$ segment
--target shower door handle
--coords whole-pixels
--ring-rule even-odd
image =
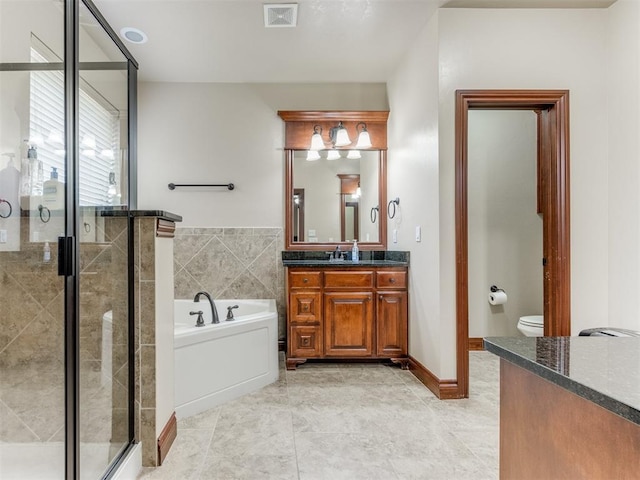
[[[75,243],[75,237],[58,237],[58,275],[67,277],[73,275],[74,271],[75,261],[74,249]]]

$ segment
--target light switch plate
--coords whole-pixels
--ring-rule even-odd
[[[0,243],[7,243],[7,230],[5,229],[1,229],[0,232]]]
[[[416,226],[415,229],[415,240],[416,242],[420,242],[421,240],[421,226]]]
[[[397,243],[397,229],[393,229],[392,235],[392,239],[393,243]]]

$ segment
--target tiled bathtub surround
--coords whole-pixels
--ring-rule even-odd
[[[191,299],[199,291],[208,291],[213,298],[238,299],[248,299],[253,298],[264,299],[275,298],[277,303],[279,318],[279,337],[284,339],[286,307],[284,288],[284,275],[280,257],[283,246],[283,232],[281,228],[177,228],[174,247],[175,299]]]

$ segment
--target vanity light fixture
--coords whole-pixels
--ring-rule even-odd
[[[372,147],[372,145],[369,134],[366,128],[366,124],[363,122],[359,122],[356,126],[356,131],[358,133],[358,137],[357,142],[355,148],[358,149],[364,149]],[[358,132],[358,131],[359,127],[362,126],[362,130]]]
[[[361,188],[360,186],[360,182],[358,182],[358,185],[356,190],[354,194],[352,195],[356,198],[360,198],[362,194]]]
[[[314,150],[309,150],[307,154],[306,160],[309,161],[315,161],[320,159],[321,157],[318,151]]]
[[[330,131],[330,137],[334,146],[339,147],[350,145],[352,143],[350,139],[347,131],[341,120],[338,125],[339,126],[333,127]]]
[[[316,151],[321,150],[325,148],[324,142],[322,138],[322,127],[318,125],[315,125],[311,139],[311,143],[310,150],[314,150]]]
[[[334,149],[332,149],[328,151],[327,156],[327,160],[337,160],[341,158],[339,151]]]
[[[333,147],[328,153],[327,160],[336,160],[340,158],[340,153],[334,148],[348,146],[352,143],[346,128],[340,120],[338,125],[330,129],[329,136]],[[364,122],[360,122],[356,124],[356,131],[358,135],[357,143],[354,149],[349,150],[347,157],[349,159],[361,159],[361,154],[359,149],[367,149],[372,147],[371,139]],[[325,143],[322,137],[323,128],[319,125],[314,125],[311,139],[311,143],[306,160],[313,161],[320,159],[319,151],[327,149]]]

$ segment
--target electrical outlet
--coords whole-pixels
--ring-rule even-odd
[[[415,229],[415,240],[416,242],[420,242],[421,240],[421,226],[416,226]]]
[[[393,229],[392,235],[392,239],[393,243],[397,243],[397,229]]]
[[[7,230],[3,229],[1,230],[0,231],[0,243],[7,243]]]

